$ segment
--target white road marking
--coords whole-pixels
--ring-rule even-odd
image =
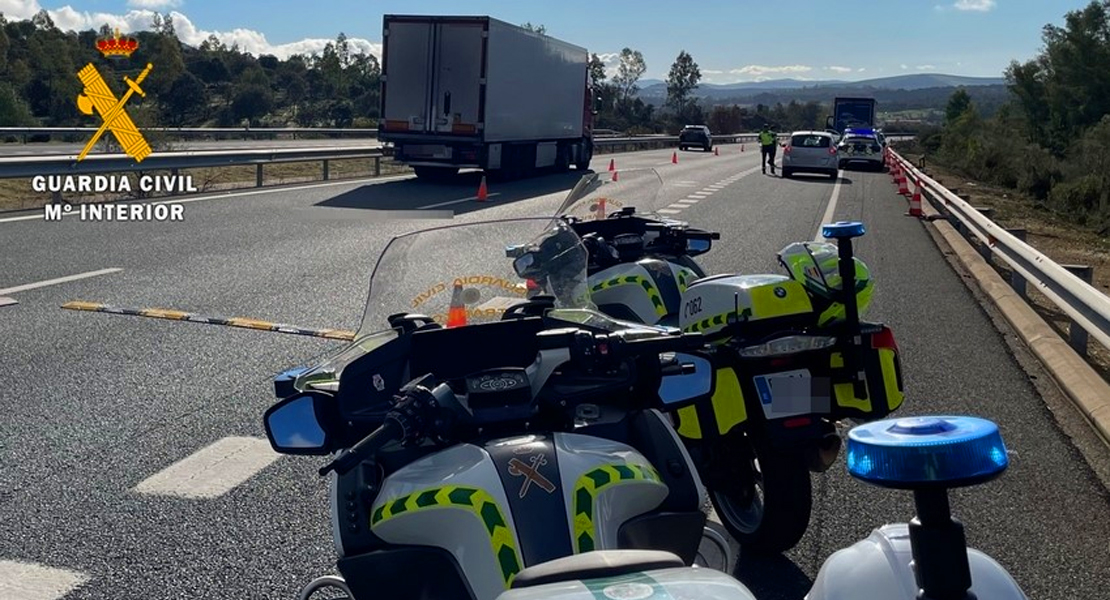
[[[477,196],[472,196],[466,198],[438,203],[430,205],[415,207],[421,210],[435,208],[477,200]],[[499,191],[492,193],[488,193],[486,198],[491,198],[500,195]]]
[[[817,229],[814,240],[816,242],[820,242],[826,239],[822,233],[822,224],[831,223],[835,213],[836,206],[840,192],[842,183],[843,171],[839,171],[837,181],[834,186],[830,199],[822,220]]]
[[[0,296],[19,292],[88,278],[122,271],[122,268],[109,268],[52,279],[13,287],[4,289],[0,289]]]
[[[699,185],[695,182],[676,182],[674,185],[677,187],[696,187]]]
[[[659,209],[656,211],[662,214],[677,214],[681,213],[681,210],[665,209]]]
[[[706,190],[707,189],[718,191],[728,186],[725,184],[714,184],[712,185],[706,186]]]
[[[678,204],[685,204],[692,205],[697,203],[701,200],[696,198],[691,199],[687,198],[688,199],[681,199],[675,202]]]
[[[0,297],[0,307],[18,304],[19,302],[12,298],[8,297]]]
[[[256,474],[281,456],[274,452],[266,439],[247,437],[225,437],[159,472],[135,486],[134,491],[145,494],[175,496],[193,499],[214,498],[222,495]]]
[[[377,177],[372,177],[339,181],[333,181],[289,187],[258,189],[195,197],[185,197],[175,198],[145,203],[150,205],[187,203],[217,199],[225,199],[262,194],[296,191],[343,185],[353,185],[367,183],[382,183],[411,178],[411,175],[399,175],[401,176]],[[16,217],[0,218],[0,223],[41,219],[45,217],[45,212],[40,215],[32,215]],[[78,210],[73,212],[64,214],[79,214]]]
[[[692,198],[704,199],[712,195],[712,193],[702,192],[692,193],[687,195],[687,197]]]
[[[80,573],[23,562],[1,560],[0,565],[0,598],[7,600],[58,600],[89,580],[88,576]]]

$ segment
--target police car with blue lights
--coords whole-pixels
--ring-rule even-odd
[[[861,164],[865,167],[869,167],[880,171],[884,168],[883,155],[883,143],[874,129],[854,129],[850,128],[845,130],[843,135],[838,144],[837,151],[839,158],[839,170],[854,164]]]

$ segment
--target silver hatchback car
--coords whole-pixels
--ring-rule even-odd
[[[787,178],[798,172],[823,173],[835,181],[838,176],[838,153],[836,140],[833,135],[825,131],[799,131],[793,133],[785,148],[782,164],[782,177]]]

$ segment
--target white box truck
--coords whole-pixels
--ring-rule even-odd
[[[527,176],[547,167],[566,172],[572,164],[579,170],[588,168],[593,153],[592,132],[594,104],[587,73],[588,53],[582,48],[487,16],[384,15],[379,137],[395,160],[412,166],[418,177],[436,179],[452,176],[461,168],[478,168],[509,179]]]

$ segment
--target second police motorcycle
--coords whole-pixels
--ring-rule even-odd
[[[329,477],[332,529],[341,577],[326,576],[308,584],[301,598],[326,585],[340,588],[351,598],[502,600],[624,598],[694,598],[740,600],[755,598],[740,582],[715,569],[693,567],[704,529],[704,489],[689,454],[662,412],[708,402],[719,383],[702,333],[679,333],[613,319],[593,309],[587,283],[588,252],[571,228],[532,219],[511,219],[436,228],[394,238],[377,261],[362,324],[353,341],[309,368],[291,369],[274,380],[279,401],[263,415],[267,436],[276,452],[333,457],[319,472]],[[1000,565],[964,545],[961,525],[949,517],[945,488],[987,481],[1007,467],[1006,451],[995,425],[960,416],[871,423],[849,432],[848,471],[873,484],[916,489],[919,518],[907,525],[879,528],[870,537],[829,557],[807,599],[838,600],[885,592],[887,598],[948,598],[961,589],[987,598],[1025,598]],[[490,259],[539,223],[541,232],[509,266]],[[528,281],[537,279],[551,295],[528,299]]]
[[[787,274],[710,275],[693,259],[709,251],[720,233],[694,228],[665,214],[662,177],[653,169],[636,169],[584,175],[556,211],[555,219],[572,227],[589,252],[588,283],[596,309],[620,320],[702,333],[712,342],[707,353],[715,371],[715,387],[708,401],[667,411],[706,484],[718,517],[748,554],[780,553],[794,547],[807,529],[812,508],[811,472],[823,472],[834,462],[842,446],[835,422],[848,419],[864,422],[882,418],[901,407],[904,397],[898,347],[889,326],[859,320],[869,306],[875,284],[865,263],[852,255],[851,238],[863,234],[862,226],[835,229],[839,244],[811,242],[789,244],[777,255]],[[846,281],[856,294],[843,296],[841,281]],[[533,294],[543,292],[538,285],[530,284]]]

